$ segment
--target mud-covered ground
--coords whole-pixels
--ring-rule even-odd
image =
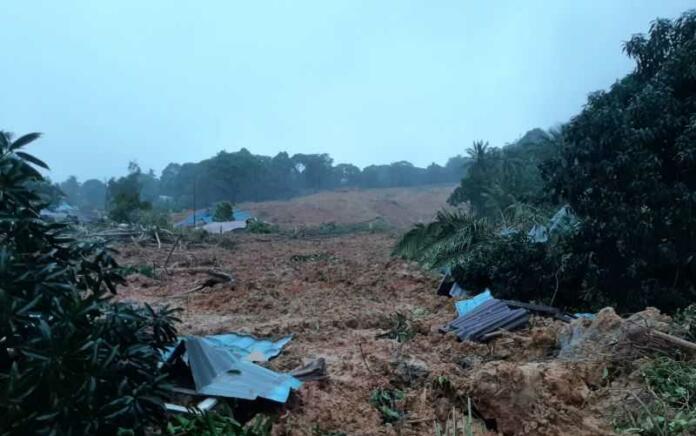
[[[287,236],[239,234],[227,239],[223,245],[206,244],[173,250],[166,274],[161,268],[170,249],[129,245],[121,248],[121,263],[131,266],[155,265],[155,278],[137,274],[129,276],[127,288],[122,289],[118,298],[182,306],[181,334],[206,334],[236,331],[269,338],[293,334],[295,338],[269,366],[277,370],[288,371],[321,356],[328,364],[328,380],[307,382],[278,413],[273,434],[318,435],[342,432],[348,435],[409,434],[434,434],[434,421],[444,422],[453,412],[460,416],[467,410],[467,399],[472,399],[475,434],[563,434],[586,435],[611,433],[608,401],[619,401],[622,395],[609,393],[605,366],[600,359],[587,359],[586,354],[559,360],[559,337],[569,326],[543,318],[534,319],[531,328],[505,335],[487,344],[460,343],[453,335],[442,335],[437,328],[456,317],[452,300],[434,294],[439,279],[415,265],[390,257],[394,238],[384,234],[359,234],[298,240]],[[369,403],[371,392],[377,388],[399,388],[407,394],[396,406],[406,414],[398,423],[385,425],[379,412]],[[192,267],[213,267],[233,274],[235,285],[219,285],[180,296],[208,278],[205,273],[185,270]],[[397,312],[404,315],[413,338],[402,343],[382,335],[391,329]],[[629,378],[617,382],[623,390]]]

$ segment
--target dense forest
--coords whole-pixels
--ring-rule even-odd
[[[70,204],[83,209],[105,209],[119,190],[119,186],[130,183],[128,190],[137,189],[141,200],[168,210],[176,210],[198,206],[208,206],[220,201],[230,201],[234,202],[285,199],[324,190],[343,188],[382,188],[458,182],[464,173],[467,160],[460,156],[450,158],[444,166],[433,163],[426,168],[417,167],[405,160],[387,165],[372,165],[363,169],[351,164],[334,164],[329,154],[296,154],[292,156],[282,152],[273,157],[253,154],[244,148],[236,152],[221,151],[215,156],[197,163],[169,164],[158,177],[152,169],[144,173],[136,163],[130,163],[127,175],[104,182],[96,179],[90,179],[81,183],[74,175],[54,186],[53,193],[57,195],[62,191]]]
[[[472,213],[440,213],[436,222],[417,226],[402,238],[395,250],[398,254],[450,272],[460,284],[474,293],[490,288],[496,296],[543,302],[578,309],[597,309],[609,304],[627,312],[653,305],[670,312],[695,300],[696,296],[696,12],[691,11],[676,20],[656,20],[647,35],[634,35],[624,46],[624,52],[636,62],[634,71],[616,82],[609,90],[592,93],[581,113],[543,140],[501,149],[491,148],[482,142],[475,142],[468,152],[472,161],[466,175],[450,199],[452,205],[468,204]]]

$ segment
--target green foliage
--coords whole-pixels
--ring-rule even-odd
[[[152,209],[149,202],[141,200],[141,191],[142,187],[141,178],[141,170],[136,164],[132,163],[129,167],[129,175],[116,179],[111,179],[108,184],[107,193],[109,200],[108,214],[111,219],[117,222],[126,223],[137,222],[140,212]]]
[[[402,343],[407,342],[414,337],[416,333],[413,327],[411,319],[407,316],[398,312],[393,314],[391,318],[392,326],[388,332],[379,336],[397,340],[397,342]]]
[[[696,135],[696,12],[691,11],[674,21],[658,20],[652,24],[649,36],[635,35],[625,44],[625,52],[636,61],[636,70],[613,85],[610,91],[593,93],[589,98],[584,110],[564,128],[565,143],[559,157],[548,162],[543,168],[549,194],[568,202],[582,221],[581,229],[569,246],[570,252],[584,263],[583,291],[607,296],[625,310],[636,310],[651,304],[669,311],[688,304],[696,295]]]
[[[696,341],[696,304],[692,304],[677,311],[673,317],[673,328],[676,334],[691,341]]]
[[[86,210],[100,210],[105,207],[106,193],[107,187],[102,181],[95,179],[89,179],[80,185],[80,200],[79,207]]]
[[[213,221],[217,222],[221,222],[230,221],[234,220],[234,208],[233,204],[228,201],[221,201],[216,204],[214,210],[213,217]]]
[[[542,138],[541,133],[499,150],[479,141],[470,149],[471,163],[460,187],[453,193],[450,203],[469,202],[475,216],[485,216],[487,223],[463,216],[439,216],[434,223],[415,227],[400,240],[394,253],[433,267],[450,267],[456,280],[468,289],[479,290],[489,286],[496,296],[542,301],[589,310],[608,303],[623,311],[635,311],[651,305],[670,312],[696,299],[696,104],[696,12],[688,12],[675,21],[659,20],[652,25],[649,36],[635,35],[625,46],[626,53],[637,62],[635,71],[616,83],[610,91],[591,94],[583,111],[561,129]],[[543,222],[549,206],[566,201],[581,224],[541,245],[525,237],[532,224]]]
[[[394,250],[394,254],[410,260],[415,260],[423,263],[427,266],[433,268],[447,266],[456,266],[463,260],[462,256],[466,256],[469,250],[480,242],[490,240],[494,235],[494,227],[485,219],[476,218],[462,211],[451,212],[447,211],[439,211],[436,220],[426,225],[418,224],[399,240]]]
[[[216,412],[207,412],[199,414],[174,415],[166,427],[166,434],[172,436],[250,436],[270,436],[271,432],[272,423],[269,418],[261,416],[257,416],[250,424],[245,426],[241,424],[232,417]]]
[[[135,223],[147,228],[152,228],[171,229],[172,224],[168,213],[162,210],[147,208],[145,209],[138,209],[133,211],[129,214],[130,222]]]
[[[255,218],[247,220],[247,224],[246,231],[250,233],[257,234],[266,234],[275,233],[279,231],[278,227]]]
[[[14,141],[6,134],[0,131],[0,339],[0,434],[144,434],[147,428],[163,424],[165,420],[163,401],[168,397],[169,387],[158,367],[161,352],[176,339],[175,311],[165,307],[158,309],[109,302],[109,296],[123,280],[111,251],[98,242],[72,239],[66,224],[44,222],[38,212],[47,205],[33,186],[44,179],[33,166],[46,167],[40,160],[22,151],[22,147],[37,138],[38,134],[25,135]]]
[[[384,423],[395,423],[401,421],[405,416],[405,412],[402,407],[402,403],[405,399],[405,395],[403,391],[396,389],[390,389],[378,388],[373,390],[370,397],[370,404],[380,412]]]
[[[467,202],[477,216],[497,219],[507,208],[516,203],[527,201],[536,201],[543,197],[542,192],[543,184],[538,167],[543,160],[555,155],[562,139],[557,132],[547,133],[540,129],[533,129],[515,143],[502,148],[493,148],[482,141],[477,141],[467,150],[470,160],[466,173],[459,186],[452,194],[448,201],[454,206]]]
[[[486,432],[485,428],[477,428],[476,434],[474,431],[474,426],[472,422],[472,418],[471,409],[469,408],[468,413],[458,413],[457,409],[453,407],[449,413],[443,427],[439,422],[435,422],[434,427],[434,436],[472,436],[481,432]]]
[[[677,361],[667,357],[660,357],[645,364],[641,371],[647,387],[644,398],[635,397],[640,405],[640,410],[625,410],[626,415],[619,417],[617,424],[620,431],[634,434],[649,435],[688,435],[696,433],[696,368],[692,362]]]

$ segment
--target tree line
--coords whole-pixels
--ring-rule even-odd
[[[594,310],[610,304],[622,311],[636,311],[652,305],[671,312],[696,300],[696,12],[690,11],[675,20],[659,19],[652,24],[648,35],[635,35],[624,44],[624,52],[635,61],[634,71],[617,81],[609,90],[591,93],[583,110],[558,130],[541,139],[497,150],[477,141],[468,151],[472,164],[450,199],[452,205],[467,205],[470,212],[440,213],[433,223],[416,226],[400,239],[395,253],[449,271],[462,286],[475,293],[490,287],[495,296],[545,302],[571,309]]]
[[[114,198],[127,191],[140,193],[137,201],[146,202],[154,206],[170,210],[209,206],[221,201],[241,202],[284,199],[320,191],[344,188],[374,188],[401,187],[445,183],[456,183],[464,174],[468,159],[461,156],[451,157],[444,166],[434,163],[425,168],[418,167],[407,161],[401,161],[386,165],[370,165],[363,169],[351,164],[335,164],[329,154],[296,154],[291,156],[284,151],[273,157],[253,154],[244,148],[235,152],[222,151],[213,157],[196,163],[169,164],[158,177],[153,170],[145,172],[135,163],[130,163],[127,175],[104,181],[89,179],[81,183],[74,175],[64,181],[44,188],[58,202],[61,191],[71,205],[85,209],[98,210],[108,209]]]

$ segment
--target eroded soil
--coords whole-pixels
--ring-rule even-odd
[[[170,247],[121,247],[121,263],[129,265],[155,265],[156,278],[133,274],[118,298],[183,306],[181,334],[206,334],[235,331],[269,338],[292,334],[295,338],[269,366],[277,370],[288,371],[318,357],[327,359],[329,380],[307,382],[281,410],[274,426],[274,434],[327,434],[331,431],[354,435],[405,434],[433,434],[434,421],[444,422],[453,409],[461,416],[471,398],[475,416],[475,434],[526,434],[531,435],[612,434],[606,403],[617,396],[609,394],[602,377],[604,367],[601,360],[558,359],[559,336],[566,327],[561,322],[535,317],[530,328],[503,336],[487,344],[460,343],[453,335],[442,335],[437,328],[456,317],[452,300],[435,295],[438,277],[422,270],[419,266],[390,257],[394,238],[384,234],[360,234],[310,239],[297,239],[275,235],[234,235],[231,249],[209,244],[174,250],[166,272],[161,271]],[[380,414],[368,401],[374,388],[403,388],[407,397],[398,406],[407,413],[397,424],[384,425]],[[205,273],[185,271],[191,267],[214,267],[231,273],[236,279],[234,286],[219,285],[181,296],[206,279]],[[408,317],[414,337],[403,343],[381,336],[390,330],[396,312]]]

